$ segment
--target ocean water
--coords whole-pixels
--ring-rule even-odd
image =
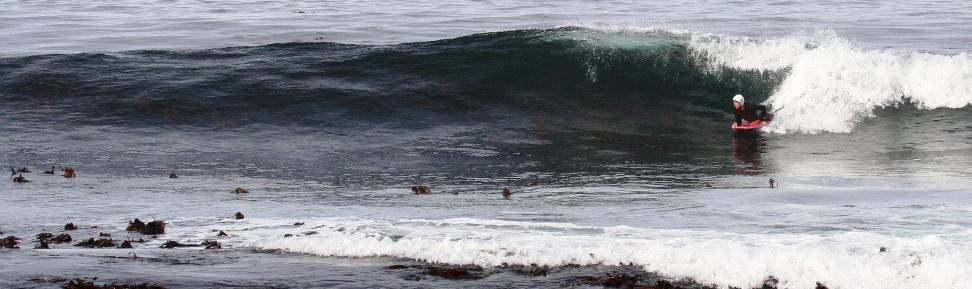
[[[830,288],[972,288],[972,58],[969,53],[972,5],[964,1],[878,1],[801,3],[796,1],[660,2],[514,2],[506,1],[412,2],[134,1],[122,2],[3,1],[0,19],[0,164],[31,168],[30,183],[0,182],[0,233],[22,237],[20,249],[0,249],[0,288],[61,287],[69,278],[98,277],[99,282],[154,282],[170,287],[525,288],[600,287],[576,280],[633,267],[664,279],[687,280],[716,287],[760,287],[769,275],[779,280],[781,288],[814,288],[818,282]],[[729,98],[737,92],[774,108],[775,122],[757,134],[732,134]],[[146,238],[132,249],[90,249],[61,244],[34,250],[33,236],[42,232],[60,233],[68,221],[79,225],[72,242],[110,232],[115,240]],[[454,280],[422,275],[428,264],[477,264],[488,272],[480,279]],[[166,220],[168,232],[155,238],[123,230],[133,218]],[[164,241],[194,242],[218,238],[224,249],[158,248]],[[502,268],[533,264],[555,268],[548,276],[526,276]],[[40,174],[52,166],[78,168],[77,178]],[[412,195],[414,185],[430,185],[431,195]],[[508,201],[499,194],[504,187],[514,192]],[[232,194],[235,187],[248,188],[249,194]]]

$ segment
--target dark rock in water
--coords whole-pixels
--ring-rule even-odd
[[[405,276],[404,275],[403,279],[411,281],[420,281],[426,278],[424,277],[426,276],[419,274],[410,274]]]
[[[102,237],[109,237],[110,239],[111,235],[110,233],[99,232],[99,236]]]
[[[516,265],[504,265],[504,268],[509,270],[517,274],[522,275],[534,277],[537,276],[546,276],[549,274],[550,270],[549,266],[539,266],[536,264],[530,264],[530,266]]]
[[[297,222],[293,224],[295,225],[293,226],[301,226],[306,224],[303,222]]]
[[[888,249],[887,248],[882,246],[881,248],[880,246],[879,252],[888,252]]]
[[[178,178],[178,176],[175,171],[171,171],[169,174],[169,178]]]
[[[90,238],[74,245],[75,246],[93,248],[99,248],[114,247],[116,246],[116,242],[109,238],[107,239],[103,239],[95,240],[94,238]]]
[[[129,224],[126,229],[126,231],[133,232],[139,232],[146,227],[145,223],[137,218],[133,219],[135,220],[129,222]]]
[[[608,273],[605,277],[603,281],[603,286],[608,287],[620,287],[633,288],[639,285],[639,283],[644,283],[641,275],[636,275],[620,274]]]
[[[682,287],[676,286],[670,282],[665,280],[657,280],[655,286],[647,288],[662,289],[682,289]]]
[[[228,234],[221,230],[220,230],[218,234],[217,233],[217,237],[224,237],[228,236]]]
[[[78,228],[75,224],[71,223],[69,223],[64,226],[64,230],[77,230]]]
[[[240,187],[236,187],[232,192],[238,194],[242,194],[249,193],[249,191]]]
[[[33,248],[38,249],[50,249],[49,246],[49,242],[46,240],[48,239],[38,239],[38,244]]]
[[[485,276],[482,276],[483,268],[477,265],[451,265],[447,266],[434,266],[429,268],[428,274],[447,279],[479,279]]]
[[[69,167],[65,167],[63,170],[63,176],[67,178],[72,178],[76,177],[76,169]]]
[[[170,241],[165,242],[164,244],[159,247],[168,249],[180,247],[187,247],[191,245],[186,245],[179,243],[180,242],[170,240]]]
[[[44,171],[43,174],[53,175],[55,171],[55,166],[53,166],[52,165],[51,170],[48,171]]]
[[[19,249],[18,245],[18,241],[16,241],[20,239],[14,236],[9,236],[4,238],[0,239],[0,248],[17,249]]]
[[[409,268],[408,266],[404,265],[393,265],[384,267],[386,269],[398,270],[399,269],[405,269]]]
[[[244,219],[244,215],[240,212],[236,212],[238,213],[234,213],[236,214],[234,215],[235,219]]]
[[[504,188],[502,191],[502,195],[505,199],[509,199],[512,194],[512,191],[508,188]]]
[[[155,284],[146,283],[128,284],[119,283],[113,282],[109,284],[97,285],[90,281],[83,279],[79,278],[79,279],[72,280],[65,284],[62,288],[69,289],[165,289],[165,287]]]
[[[54,236],[53,234],[46,232],[45,233],[41,233],[36,235],[36,238],[39,240],[43,239],[45,240],[53,238]]]
[[[118,247],[119,248],[133,248],[133,247],[130,241],[126,240],[127,241],[123,241]]]
[[[18,183],[24,183],[31,182],[25,178],[21,175],[18,176],[13,178],[13,182]]]
[[[816,283],[815,289],[829,289],[829,288],[822,284],[823,283],[817,282]]]
[[[202,242],[201,245],[205,247],[205,249],[221,249],[221,245],[218,241],[212,240],[206,240]]]
[[[772,276],[769,276],[764,280],[763,285],[760,289],[777,289],[779,284],[779,280],[774,276],[770,275]]]
[[[431,190],[430,187],[423,185],[419,186],[415,186],[411,187],[412,192],[415,194],[431,194]]]
[[[285,234],[284,237],[286,238],[293,237],[293,234]]]
[[[165,224],[164,220],[154,220],[148,223],[138,232],[145,235],[156,235],[165,233]]]

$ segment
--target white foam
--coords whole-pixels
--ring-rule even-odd
[[[873,117],[874,108],[894,106],[910,103],[921,109],[950,108],[961,108],[972,104],[972,57],[966,54],[952,55],[939,55],[917,52],[905,52],[885,50],[865,50],[853,47],[849,41],[831,32],[821,32],[811,36],[794,36],[776,39],[757,39],[704,35],[693,35],[689,45],[714,66],[763,71],[789,69],[788,75],[767,102],[776,108],[781,108],[771,129],[780,132],[794,131],[799,132],[848,132],[863,118]]]
[[[911,104],[921,109],[960,108],[972,105],[972,56],[964,53],[956,55],[940,55],[911,51],[867,50],[854,47],[850,41],[833,31],[821,31],[811,34],[800,34],[777,38],[751,38],[699,33],[653,25],[609,25],[581,23],[574,26],[606,33],[628,34],[669,33],[687,39],[688,46],[714,71],[723,68],[760,71],[785,71],[787,75],[781,84],[768,98],[767,103],[778,109],[775,120],[769,129],[776,132],[850,132],[861,119],[874,117],[874,109]],[[727,99],[736,92],[726,92]],[[765,96],[752,96],[759,99]]]
[[[383,256],[409,258],[433,262],[495,266],[503,264],[537,264],[541,265],[634,263],[672,277],[688,277],[704,283],[748,288],[755,287],[770,274],[777,277],[785,288],[813,288],[818,280],[831,288],[968,288],[972,281],[972,247],[968,245],[972,232],[963,232],[959,235],[899,237],[868,233],[847,233],[831,235],[741,234],[707,231],[642,229],[627,226],[598,228],[573,225],[472,219],[432,220],[413,220],[346,218],[308,220],[306,225],[297,229],[287,225],[293,221],[249,219],[230,233],[244,240],[240,245],[260,248],[338,257],[366,257]],[[299,235],[311,229],[319,233],[310,235]],[[298,233],[296,237],[284,238],[284,233]],[[888,252],[878,252],[881,246],[888,248]]]

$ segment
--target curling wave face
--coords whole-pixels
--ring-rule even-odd
[[[678,127],[687,122],[712,131],[725,125],[728,97],[738,92],[779,109],[773,129],[779,132],[850,132],[860,120],[875,116],[874,109],[912,105],[920,109],[963,108],[972,103],[972,61],[968,55],[938,55],[914,52],[869,51],[853,48],[847,41],[830,33],[774,39],[749,39],[649,28],[572,26],[563,28],[489,33],[438,41],[379,46],[350,45],[331,43],[292,43],[192,51],[139,51],[109,54],[44,55],[0,59],[0,97],[28,116],[35,108],[56,119],[94,123],[207,125],[260,123],[340,127],[348,121],[384,122],[393,119],[413,124],[425,121],[474,120],[522,113],[585,130],[611,130],[640,135]]]

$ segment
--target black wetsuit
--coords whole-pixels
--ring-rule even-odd
[[[764,105],[745,103],[741,109],[734,109],[735,115],[735,121],[737,125],[742,125],[742,121],[745,120],[748,122],[752,122],[758,120],[764,120],[768,119],[767,109]]]

